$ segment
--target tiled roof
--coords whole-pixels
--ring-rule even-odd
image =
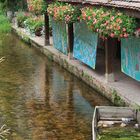
[[[73,2],[79,2],[84,4],[85,3],[95,5],[107,6],[111,6],[121,8],[133,9],[134,10],[140,11],[140,0],[58,0],[60,1],[71,2],[75,3]]]
[[[99,5],[112,6],[122,8],[132,9],[140,11],[140,0],[114,0],[110,1],[106,0],[86,0],[83,2],[88,3]]]

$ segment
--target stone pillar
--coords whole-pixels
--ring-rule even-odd
[[[114,82],[115,81],[113,68],[114,60],[114,55],[115,47],[117,47],[117,39],[115,38],[109,38],[111,37],[107,38],[107,40],[105,40],[105,73],[106,81],[109,82]]]
[[[71,59],[73,58],[73,48],[74,38],[73,27],[73,23],[69,23],[71,24],[66,24],[67,35],[68,45],[68,58]]]
[[[44,15],[45,27],[45,45],[49,45],[50,44],[50,40],[48,39],[50,39],[49,32],[49,17],[47,12],[46,11]]]

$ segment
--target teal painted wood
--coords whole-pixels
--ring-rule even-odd
[[[67,48],[68,44],[67,46],[68,42],[67,39],[66,24],[63,22],[53,21],[55,20],[51,19],[52,27],[53,42],[54,47],[58,50],[67,55],[68,53]]]
[[[123,39],[121,41],[121,67],[123,73],[124,71],[124,73],[138,81],[140,81],[140,39],[138,38],[137,38],[131,37],[133,38]]]
[[[98,40],[98,34],[96,33],[91,32],[87,27],[88,26],[84,23],[75,23],[74,28],[74,49],[73,53],[74,57],[81,61],[92,68],[95,69],[96,61],[97,44]]]

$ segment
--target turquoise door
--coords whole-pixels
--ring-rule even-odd
[[[88,26],[84,23],[75,23],[74,28],[74,49],[73,56],[77,59],[94,69],[95,69],[96,61],[97,45],[98,38],[98,34],[96,33],[91,32],[87,27]]]
[[[124,73],[138,81],[140,81],[140,39],[138,38],[137,38],[131,37],[133,38],[123,39],[121,41],[121,67],[123,73],[124,71]]]
[[[67,43],[68,42],[67,39],[66,24],[63,22],[55,21],[52,19],[51,18],[52,28],[53,40],[53,44],[56,49],[67,55],[68,54],[67,47],[68,46]]]

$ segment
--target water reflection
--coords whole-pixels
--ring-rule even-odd
[[[91,140],[91,122],[93,110],[95,105],[106,105],[110,104],[107,100],[100,96],[94,91],[86,85],[54,63],[50,62],[43,56],[35,50],[30,48],[20,41],[13,35],[9,35],[1,40],[0,49],[0,56],[5,56],[6,59],[0,66],[0,125],[5,124],[12,129],[12,134],[8,140]]]

